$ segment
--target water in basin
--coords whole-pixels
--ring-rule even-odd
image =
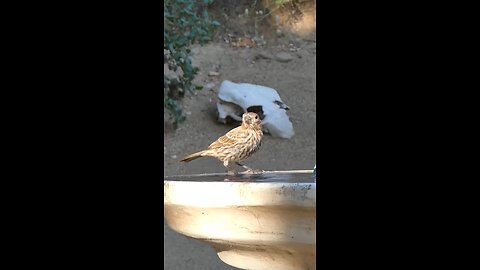
[[[168,176],[164,177],[164,181],[183,181],[206,182],[222,182],[226,181],[239,182],[251,182],[273,182],[296,183],[315,183],[316,181],[313,174],[313,170],[292,170],[290,171],[269,171],[261,173],[250,174],[242,173],[234,176],[223,173],[200,174]]]

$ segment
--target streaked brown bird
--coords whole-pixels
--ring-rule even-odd
[[[244,160],[250,156],[260,148],[263,135],[261,118],[255,113],[251,112],[243,113],[241,126],[234,128],[214,142],[205,150],[194,153],[185,157],[179,161],[188,162],[201,157],[205,157],[207,156],[216,158],[224,163],[222,164],[227,168],[228,174],[236,174],[235,170],[231,170],[230,165],[232,162],[246,169],[246,172],[253,172],[256,171],[240,163],[240,161]]]

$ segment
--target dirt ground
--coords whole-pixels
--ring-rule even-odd
[[[222,163],[212,158],[201,158],[189,163],[180,163],[179,159],[188,154],[204,149],[212,142],[240,123],[222,124],[216,122],[216,96],[220,83],[225,80],[263,85],[276,89],[284,102],[291,108],[287,113],[294,127],[295,135],[290,139],[277,139],[266,135],[258,152],[244,162],[248,166],[265,170],[289,170],[312,169],[315,164],[316,140],[316,53],[315,14],[314,5],[305,4],[301,10],[305,16],[293,22],[282,19],[281,23],[266,19],[252,24],[245,14],[245,8],[251,8],[251,4],[238,5],[233,1],[214,2],[211,12],[214,16],[221,17],[222,27],[215,32],[215,41],[203,46],[192,47],[194,65],[200,67],[200,74],[196,77],[195,82],[206,87],[192,94],[187,92],[181,103],[187,118],[175,131],[167,120],[164,124],[164,175],[225,172]],[[199,241],[185,237],[170,230],[165,222],[164,227],[164,248],[165,270],[183,269],[210,269],[236,269],[220,261],[213,248]],[[299,1],[313,4],[314,1]],[[168,119],[167,112],[164,119]],[[250,14],[256,11],[251,9]]]

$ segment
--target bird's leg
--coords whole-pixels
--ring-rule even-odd
[[[235,162],[236,164],[244,168],[248,171],[252,171],[253,169],[249,167],[238,162]]]
[[[228,161],[224,161],[223,165],[227,168],[227,175],[234,176],[234,175],[238,175],[238,173],[234,170],[233,170],[229,167],[229,163]]]
[[[238,162],[236,162],[236,164],[246,169],[245,173],[259,173],[263,172],[263,170],[259,170],[253,169],[249,167]]]

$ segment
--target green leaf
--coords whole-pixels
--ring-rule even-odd
[[[168,68],[175,72],[180,69],[184,72],[176,78],[171,78],[164,74],[164,105],[165,111],[169,113],[170,118],[175,127],[185,120],[181,107],[176,100],[171,97],[181,98],[186,91],[200,90],[204,87],[192,83],[199,69],[192,66],[191,57],[190,45],[198,41],[202,44],[211,40],[214,29],[221,24],[217,21],[212,19],[208,14],[207,5],[214,1],[208,0],[197,1],[195,0],[166,0],[164,3],[164,21],[170,27],[164,27],[164,49],[169,51],[169,56],[163,58],[168,64]]]

